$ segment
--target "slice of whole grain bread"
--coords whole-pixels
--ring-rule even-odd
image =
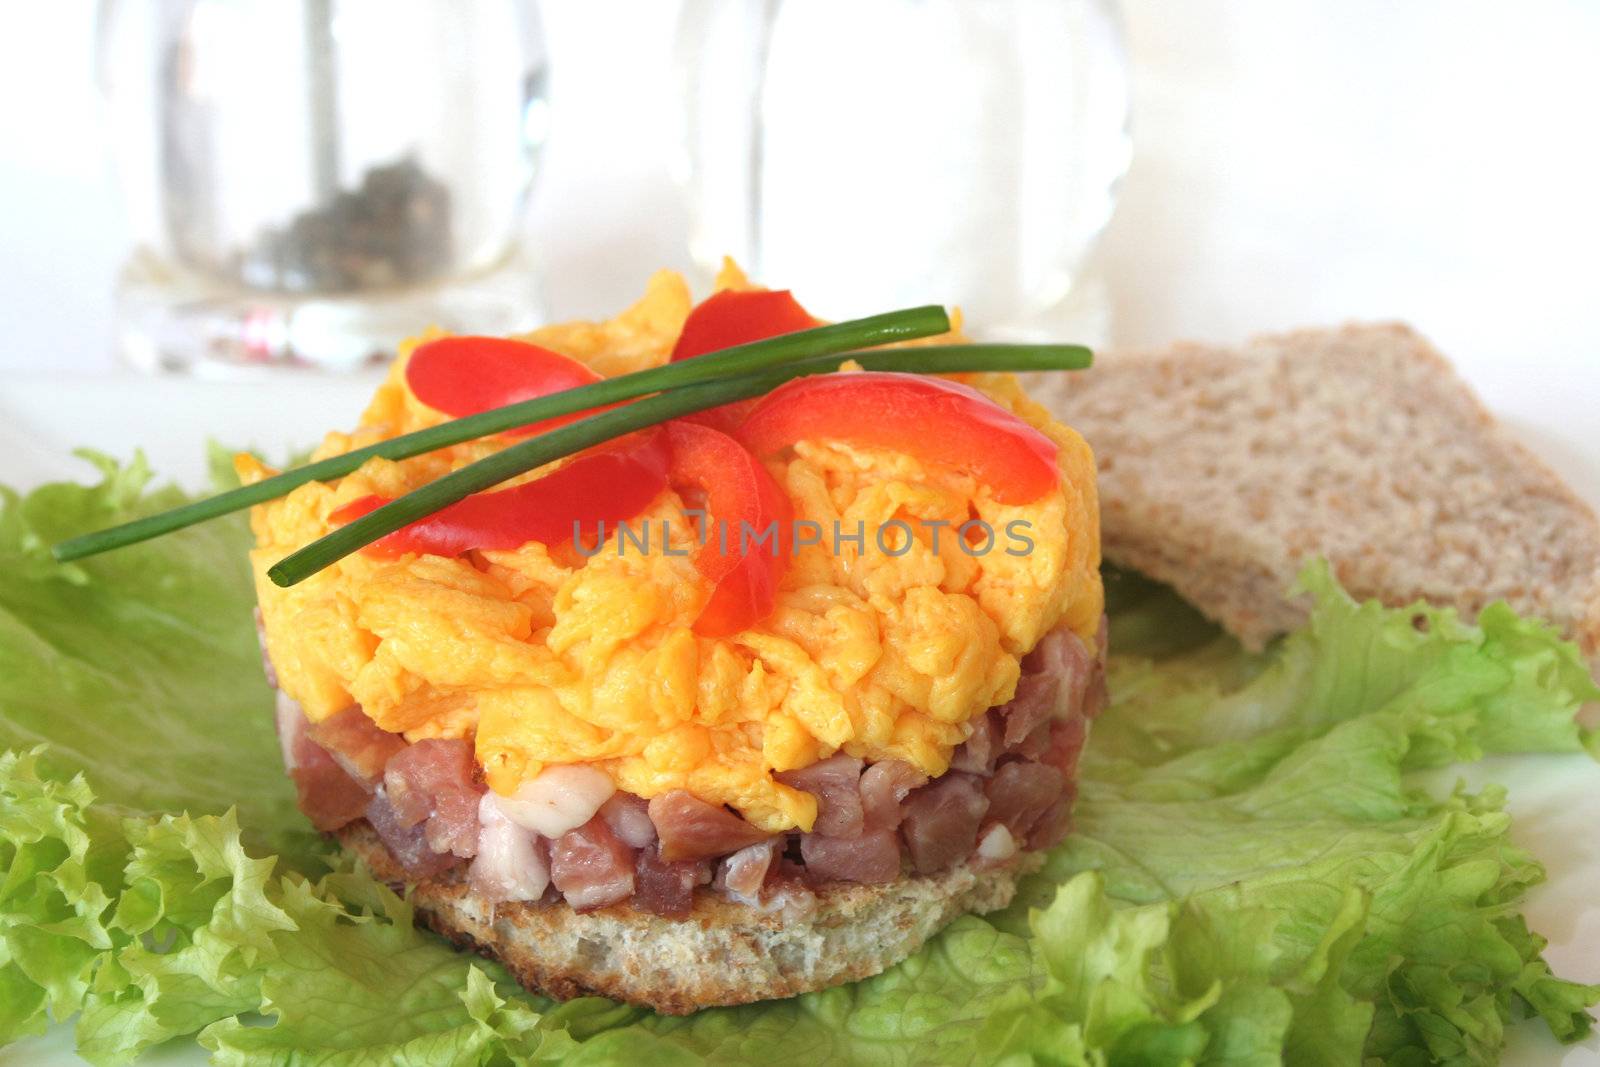
[[[1518,611],[1547,620],[1576,642],[1592,666],[1600,666],[1600,520],[1552,471],[1494,420],[1444,357],[1406,325],[1381,323],[1262,336],[1236,348],[1181,343],[1162,350],[1107,354],[1091,371],[1040,381],[1034,395],[1087,437],[1098,457],[1105,557],[1168,583],[1252,648],[1300,623],[1306,608],[1284,595],[1306,559],[1325,555],[1350,594],[1399,606],[1419,599],[1458,608],[1468,620],[1489,603],[1502,598]]]
[[[364,819],[334,832],[341,844],[363,860],[379,879],[409,890],[409,899],[428,926],[460,945],[501,961],[525,987],[564,999],[593,993],[647,1006],[665,1014],[686,1014],[703,1008],[781,998],[875,975],[915,953],[928,939],[961,914],[993,912],[1011,903],[1018,878],[1043,862],[1039,853],[1021,853],[1005,866],[979,870],[965,863],[934,876],[909,875],[887,885],[834,884],[819,891],[817,910],[803,919],[762,911],[723,899],[710,891],[696,891],[693,913],[683,920],[661,918],[622,904],[580,914],[564,903],[491,905],[455,871],[418,882],[405,874]]]

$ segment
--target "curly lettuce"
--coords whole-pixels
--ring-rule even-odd
[[[1429,792],[1412,772],[1497,753],[1576,753],[1583,743],[1573,713],[1599,695],[1572,646],[1498,605],[1467,626],[1448,611],[1355,604],[1319,566],[1301,580],[1315,606],[1309,624],[1264,655],[1246,655],[1167,592],[1131,576],[1113,577],[1113,706],[1098,723],[1083,765],[1077,831],[1002,914],[958,919],[914,958],[873,979],[785,1001],[667,1018],[593,997],[558,1005],[525,993],[495,964],[466,956],[414,927],[409,905],[304,831],[277,766],[268,695],[255,662],[243,523],[233,519],[63,568],[47,557],[51,539],[177,503],[175,489],[149,490],[147,469],[99,460],[101,483],[0,495],[0,750],[0,961],[0,1043],[76,1015],[79,1052],[94,1063],[120,1064],[161,1043],[191,1035],[221,1064],[738,1064],[806,1061],[860,1064],[1493,1064],[1512,1020],[1536,1015],[1560,1041],[1587,1035],[1600,990],[1551,975],[1518,904],[1543,875],[1537,861],[1510,842],[1500,790]]]

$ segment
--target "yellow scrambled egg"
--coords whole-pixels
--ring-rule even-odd
[[[548,765],[588,761],[608,772],[620,788],[647,798],[678,787],[734,808],[763,829],[809,828],[816,816],[813,797],[774,781],[773,772],[802,767],[839,750],[869,760],[900,757],[933,776],[943,772],[974,717],[1013,695],[1022,656],[1059,621],[1089,639],[1103,612],[1093,460],[1085,441],[1030,401],[1010,375],[964,377],[1059,443],[1060,488],[1027,505],[1002,505],[970,476],[924,466],[908,455],[821,441],[804,442],[768,467],[792,499],[796,518],[822,524],[822,543],[801,548],[783,582],[774,613],[751,629],[725,639],[699,637],[690,628],[709,591],[689,557],[608,544],[587,559],[570,546],[384,559],[355,554],[289,590],[265,577],[266,567],[333,528],[330,512],[367,494],[395,497],[505,445],[503,439],[475,442],[401,462],[374,460],[332,485],[310,484],[253,511],[254,566],[270,654],[281,684],[314,722],[356,703],[380,726],[411,739],[472,736],[491,788],[506,794]],[[651,279],[644,299],[612,321],[548,326],[525,338],[611,375],[664,363],[693,303],[683,278],[664,271]],[[315,456],[321,458],[445,420],[410,394],[403,374],[409,348],[399,358],[353,434],[330,433]],[[1008,523],[1024,521],[1031,552],[970,555],[954,547],[950,531],[975,516],[1003,538]],[[677,549],[693,550],[694,527],[670,490],[633,523],[658,535],[664,520]],[[908,550],[891,527],[885,554],[870,531],[898,517],[914,532]],[[249,456],[237,462],[246,482],[272,473]],[[840,531],[869,530],[863,545],[830,536],[837,520]],[[747,285],[731,266],[718,287]]]

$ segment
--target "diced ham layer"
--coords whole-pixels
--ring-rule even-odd
[[[863,803],[859,784],[863,769],[863,761],[840,753],[812,764],[806,768],[784,772],[774,775],[779,782],[812,794],[817,798],[818,811],[812,833],[837,837],[855,837],[863,832]]]
[[[405,825],[399,818],[393,805],[389,803],[384,787],[380,785],[372,796],[364,815],[389,851],[412,877],[423,878],[437,874],[459,863],[459,858],[449,853],[435,850],[428,842],[424,824]]]
[[[871,884],[894,882],[901,874],[901,853],[899,837],[891,830],[876,830],[848,838],[831,837],[813,833],[801,835],[801,853],[807,873],[813,880],[822,882],[837,880]]]
[[[898,830],[903,818],[902,803],[911,791],[928,783],[927,775],[906,762],[898,760],[887,760],[869,766],[863,773],[858,784],[863,808],[864,830]]]
[[[276,724],[286,769],[296,788],[299,808],[319,831],[330,831],[362,817],[371,798],[369,788],[350,777],[327,751],[310,739],[307,730],[308,724],[298,704],[281,691],[276,700]]]
[[[729,896],[742,903],[759,905],[762,891],[769,873],[774,869],[778,856],[778,845],[775,839],[770,838],[759,843],[747,846],[722,859],[717,874],[717,886]]]
[[[622,904],[674,919],[691,914],[696,888],[709,885],[730,900],[791,916],[815,908],[815,889],[833,881],[879,884],[895,881],[907,870],[929,875],[965,861],[988,867],[1010,862],[1021,849],[1049,849],[1069,833],[1077,765],[1092,718],[1105,706],[1104,624],[1094,651],[1063,628],[1047,634],[1027,657],[1013,699],[975,719],[945,774],[931,781],[910,764],[891,759],[870,765],[842,753],[774,777],[817,798],[817,817],[810,832],[774,836],[754,827],[732,811],[677,789],[648,800],[616,791],[589,767],[552,768],[508,798],[485,791],[468,740],[428,739],[411,744],[379,728],[357,707],[310,725],[293,700],[279,692],[276,718],[285,761],[305,813],[324,832],[365,817],[395,858],[414,879],[436,875],[470,859],[467,880],[492,902],[564,900],[578,911]]]
[[[480,832],[477,853],[468,872],[469,883],[492,903],[536,901],[543,897],[549,884],[549,855],[546,841],[508,818],[493,793],[485,792],[479,803]]]
[[[383,772],[384,792],[402,824],[408,825],[425,824],[425,836],[433,850],[467,858],[476,854],[480,823],[478,808],[483,789],[475,780],[476,768],[471,745],[460,739],[426,739],[404,747],[389,760]]]
[[[638,846],[635,858],[635,887],[633,901],[634,907],[669,918],[684,918],[692,911],[694,889],[710,882],[712,877],[711,866],[708,861],[669,861],[662,859],[656,845]]]
[[[647,803],[643,798],[624,792],[617,792],[602,806],[599,813],[616,836],[631,848],[643,850],[654,844],[657,839],[656,829],[650,818]]]
[[[1017,761],[1002,765],[984,787],[987,802],[987,822],[1005,825],[1014,837],[1024,837],[1033,830],[1045,813],[1066,793],[1067,777],[1057,768],[1039,762]]]
[[[1004,728],[996,710],[991,710],[972,721],[972,731],[965,743],[958,747],[952,758],[950,770],[981,775],[992,775],[997,760],[1005,751]]]
[[[382,776],[388,761],[407,746],[399,735],[382,730],[359,707],[353,706],[306,727],[310,739],[323,748],[354,778],[375,788]]]
[[[901,832],[913,865],[918,873],[933,873],[949,868],[972,853],[976,845],[978,832],[990,802],[984,792],[982,779],[962,772],[950,772],[911,795],[906,802]]]
[[[712,805],[683,790],[675,790],[650,799],[647,811],[660,839],[661,856],[669,860],[705,859],[729,854],[767,839],[769,835],[746,822],[728,809]]]
[[[551,881],[575,910],[586,911],[622,902],[633,895],[635,887],[634,852],[615,836],[601,816],[597,815],[581,827],[567,832],[552,843],[550,858]]]
[[[316,752],[302,754],[290,775],[296,787],[298,804],[317,830],[328,832],[364,816],[371,795],[362,784],[353,779],[323,750],[313,744],[309,746]]]

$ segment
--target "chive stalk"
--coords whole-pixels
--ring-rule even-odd
[[[59,542],[51,549],[56,560],[63,563],[130,545],[280,497],[310,481],[326,481],[349,474],[371,458],[403,459],[548,419],[640,397],[651,393],[770,368],[801,359],[825,356],[948,332],[951,325],[944,308],[930,304],[799,331],[612,378],[443,423],[306,465],[178,508]]]
[[[1065,345],[954,345],[852,353],[797,361],[767,371],[678,388],[579,420],[510,446],[390,502],[290,554],[267,571],[270,579],[280,587],[292,586],[371,543],[460,500],[553,461],[636,430],[727,403],[758,396],[795,377],[830,372],[851,358],[867,369],[924,373],[1061,370],[1084,369],[1093,359],[1086,347]]]

